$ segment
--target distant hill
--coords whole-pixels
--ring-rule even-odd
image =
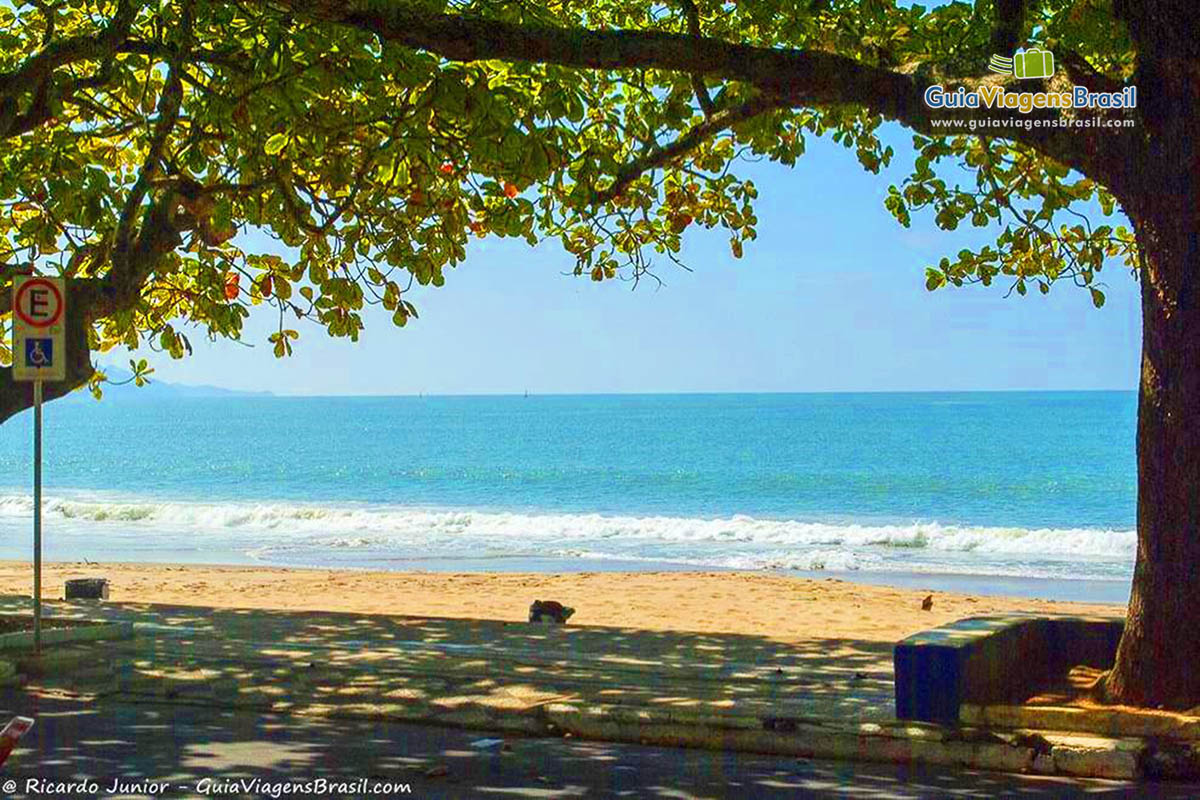
[[[109,366],[101,366],[100,369],[107,374],[111,382],[103,385],[105,401],[112,400],[126,401],[157,400],[172,398],[266,397],[276,396],[272,392],[266,391],[257,392],[243,391],[207,385],[192,385],[156,380],[151,374],[149,384],[139,388],[132,383],[113,385],[128,380],[131,376],[130,370]],[[73,394],[68,400],[76,401],[92,399],[85,389]]]

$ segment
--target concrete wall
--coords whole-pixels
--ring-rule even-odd
[[[1104,668],[1112,663],[1123,626],[1123,620],[1106,618],[1015,615],[969,618],[908,637],[895,646],[894,657],[897,718],[943,723],[957,721],[961,704],[1020,702],[1036,692],[1041,686],[1079,663]]]

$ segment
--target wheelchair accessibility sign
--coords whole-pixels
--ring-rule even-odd
[[[65,379],[65,336],[66,288],[63,279],[36,276],[21,276],[14,280],[12,331],[13,379],[19,381],[60,381]]]
[[[54,340],[50,338],[32,338],[25,340],[25,367],[33,369],[44,369],[54,366]]]

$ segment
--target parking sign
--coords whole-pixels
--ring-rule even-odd
[[[65,357],[65,334],[66,292],[64,279],[38,276],[20,276],[14,279],[13,292],[12,339],[13,379],[17,381],[62,381],[66,378]]]

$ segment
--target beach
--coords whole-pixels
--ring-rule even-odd
[[[1038,599],[935,592],[931,611],[921,610],[925,589],[867,585],[833,578],[813,579],[740,572],[666,572],[538,574],[524,573],[437,573],[133,563],[48,563],[43,570],[43,597],[62,598],[65,579],[105,576],[111,583],[110,601],[235,608],[342,612],[510,621],[524,621],[533,600],[556,600],[577,609],[571,625],[752,635],[786,641],[823,637],[888,642],[965,616],[1020,611],[1028,612],[1123,615],[1123,605],[1057,602]],[[0,561],[0,595],[31,595],[32,569],[27,562]]]

